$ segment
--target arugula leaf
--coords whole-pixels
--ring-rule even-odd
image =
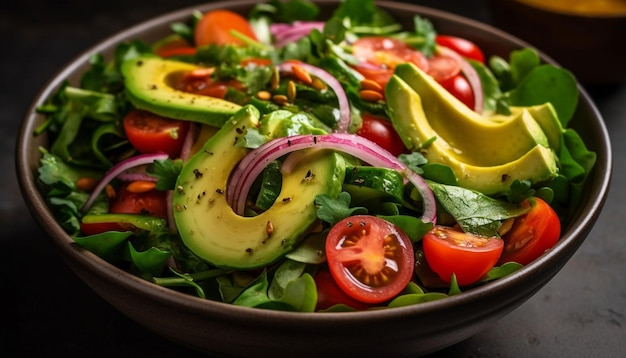
[[[349,216],[361,214],[367,214],[367,208],[363,207],[356,207],[352,208],[350,207],[351,197],[349,193],[345,192],[341,192],[336,199],[326,194],[321,194],[315,197],[315,205],[319,206],[317,213],[318,218],[332,225]]]

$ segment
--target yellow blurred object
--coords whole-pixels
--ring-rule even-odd
[[[624,63],[626,54],[626,0],[488,0],[495,25],[508,32],[522,39],[543,52],[564,67],[572,71],[579,81],[586,85],[595,84],[621,83],[626,80],[626,67]]]
[[[626,14],[626,0],[553,0],[549,1],[543,0],[516,0],[538,8],[556,12],[576,14],[586,16],[622,16]]]

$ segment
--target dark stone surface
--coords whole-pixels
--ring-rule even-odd
[[[132,1],[111,0],[96,2],[73,0],[61,1],[20,0],[0,3],[0,30],[4,52],[0,57],[0,136],[0,169],[0,220],[3,230],[0,241],[2,257],[0,288],[5,305],[2,311],[0,339],[0,356],[42,356],[52,354],[67,356],[107,356],[194,357],[200,354],[165,340],[131,321],[95,294],[69,270],[30,215],[20,195],[14,168],[15,138],[24,114],[41,87],[63,66],[93,44],[131,25],[172,10],[201,3],[189,0],[167,1],[162,0]],[[482,333],[437,353],[432,357],[626,357],[623,341],[626,337],[626,250],[624,243],[624,227],[626,192],[621,176],[626,174],[626,163],[620,156],[626,149],[622,135],[626,135],[626,83],[588,89],[603,116],[613,139],[614,179],[605,208],[589,238],[555,278],[532,298],[512,313]],[[491,17],[483,1],[432,1],[416,2],[487,22]]]

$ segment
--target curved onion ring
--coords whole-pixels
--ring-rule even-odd
[[[407,181],[412,183],[421,195],[423,202],[423,212],[421,221],[436,223],[436,205],[434,195],[424,179],[387,151],[372,141],[356,135],[343,133],[333,133],[325,135],[300,135],[275,139],[250,152],[237,166],[232,172],[231,181],[227,189],[227,199],[237,214],[242,215],[250,188],[255,179],[268,164],[286,154],[303,149],[315,147],[322,149],[332,149],[349,154],[373,166],[384,167],[396,170],[404,176]]]
[[[132,157],[120,162],[106,172],[104,176],[96,187],[92,192],[87,200],[81,208],[81,212],[87,212],[95,200],[96,198],[105,187],[110,182],[119,175],[127,170],[138,166],[152,163],[157,160],[164,160],[170,157],[165,153],[152,153],[150,154],[143,154]]]
[[[292,66],[296,64],[326,83],[334,92],[337,96],[339,108],[339,113],[340,117],[333,132],[346,133],[351,122],[350,105],[346,93],[338,80],[329,73],[318,67],[304,63],[296,63],[286,62],[279,65],[279,70],[292,73]]]

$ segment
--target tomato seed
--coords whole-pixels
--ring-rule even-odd
[[[127,189],[129,192],[138,194],[147,192],[153,190],[156,186],[156,182],[142,180],[138,180],[130,183],[127,187]]]

